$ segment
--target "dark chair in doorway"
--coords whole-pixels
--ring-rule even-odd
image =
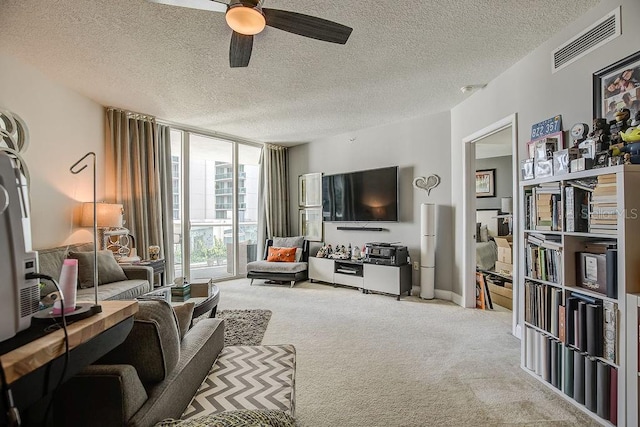
[[[292,288],[296,281],[304,280],[308,279],[308,270],[309,242],[302,236],[285,238],[279,237],[275,237],[271,239],[267,239],[263,256],[263,260],[251,262],[247,264],[247,278],[251,279],[252,286],[254,279],[262,279],[268,282],[283,283],[290,282]],[[267,261],[269,252],[269,248],[293,248],[297,248],[296,253],[296,261],[292,262],[275,262]]]

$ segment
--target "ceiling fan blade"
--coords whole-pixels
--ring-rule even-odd
[[[353,29],[338,23],[315,17],[294,12],[266,8],[262,8],[262,11],[265,16],[267,25],[285,31],[297,34],[303,36],[333,43],[344,44],[346,43]]]
[[[251,56],[253,44],[253,35],[244,35],[234,31],[232,35],[229,54],[230,65],[232,68],[241,67],[247,67]]]
[[[188,8],[212,11],[219,12],[226,12],[229,5],[221,1],[213,0],[148,0],[149,2],[168,5],[184,7]]]

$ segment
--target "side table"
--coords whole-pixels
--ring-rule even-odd
[[[171,292],[172,286],[159,286],[155,287],[152,291],[143,294],[142,298],[155,298],[162,299],[171,304]]]
[[[165,278],[165,259],[159,259],[155,260],[143,260],[137,264],[142,265],[149,266],[153,268],[154,278],[157,273],[159,276],[159,281],[157,286],[153,282],[152,286],[157,287],[161,287],[166,285]]]

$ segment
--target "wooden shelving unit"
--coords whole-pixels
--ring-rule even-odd
[[[567,381],[564,374],[572,372],[566,363],[570,355],[577,353],[585,357],[585,363],[595,363],[603,369],[615,369],[617,373],[617,426],[638,426],[638,383],[640,379],[638,365],[638,308],[640,304],[640,189],[640,165],[621,165],[525,181],[520,182],[520,198],[522,205],[520,211],[521,247],[518,261],[521,267],[517,283],[521,286],[524,310],[523,316],[527,316],[527,303],[534,301],[531,296],[525,296],[525,283],[530,282],[529,288],[546,287],[541,291],[542,295],[560,292],[560,305],[566,306],[568,297],[574,296],[595,299],[592,305],[617,304],[616,360],[612,361],[602,357],[593,357],[576,348],[568,339],[568,317],[561,323],[557,313],[562,311],[547,303],[550,313],[531,303],[529,309],[544,312],[547,319],[555,317],[557,334],[551,333],[550,328],[536,326],[525,317],[523,321],[521,364],[523,369],[547,385],[603,425],[613,425],[609,418],[604,418],[566,394]],[[587,232],[566,232],[565,222],[566,218],[565,187],[580,179],[594,178],[610,174],[615,174],[615,198],[617,205],[617,229],[606,235]],[[580,280],[577,253],[585,251],[585,244],[603,241],[615,244],[617,248],[617,295],[613,297],[578,286]],[[538,230],[528,219],[527,211],[531,205],[526,201],[531,188],[550,183],[558,183],[560,187],[560,212],[559,229],[548,231]],[[548,281],[532,278],[527,269],[527,259],[531,259],[531,249],[527,247],[528,238],[533,234],[548,237],[560,246],[560,280]],[[533,354],[537,361],[555,350],[557,367],[555,385],[545,380],[537,365],[531,370]],[[559,332],[564,325],[564,333]],[[538,216],[537,211],[530,214]],[[553,350],[546,350],[549,345]]]

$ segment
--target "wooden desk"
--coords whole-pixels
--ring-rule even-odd
[[[65,353],[64,336],[64,330],[57,330],[5,354],[0,357],[0,361],[5,372],[8,384],[10,384],[46,365]],[[78,347],[135,314],[138,310],[138,302],[134,301],[100,301],[103,312],[73,323],[68,326],[69,344],[70,351]],[[106,348],[105,353],[111,350]]]

